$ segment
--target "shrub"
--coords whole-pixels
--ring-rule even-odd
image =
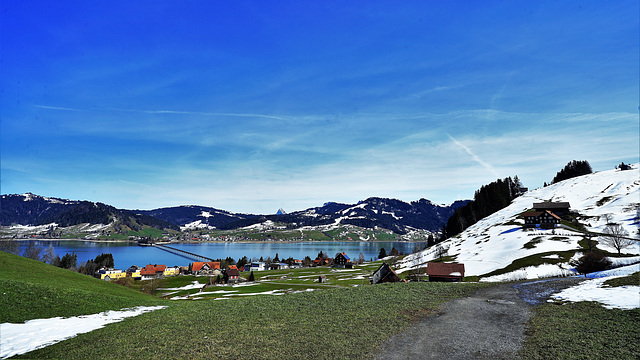
[[[577,272],[581,274],[585,274],[593,272],[606,270],[610,268],[612,263],[602,252],[597,251],[593,251],[587,253],[581,257],[575,262],[571,264],[575,267]]]

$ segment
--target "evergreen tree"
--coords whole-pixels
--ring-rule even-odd
[[[587,160],[579,161],[573,160],[566,165],[563,169],[559,171],[553,179],[551,183],[554,184],[564,180],[592,173],[593,171],[590,165]]]
[[[383,248],[381,248],[379,253],[378,258],[381,259],[387,257],[387,254],[385,249]]]
[[[68,253],[64,255],[60,261],[59,267],[66,269],[70,269],[71,270],[76,269],[77,265],[77,254],[74,252],[71,254]]]
[[[274,259],[273,257],[273,261],[277,263],[280,262],[279,256],[278,253],[276,253]]]
[[[249,276],[248,281],[251,282],[255,281],[255,279],[253,271],[251,271]]]

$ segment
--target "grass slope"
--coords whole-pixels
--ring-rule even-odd
[[[261,296],[219,301],[190,301],[178,302],[166,309],[142,315],[24,355],[25,358],[54,358],[79,359],[108,357],[120,359],[143,358],[170,358],[175,359],[198,358],[257,358],[261,359],[300,358],[330,359],[371,358],[379,344],[391,335],[405,328],[414,318],[428,313],[444,302],[473,292],[487,284],[403,283],[330,289],[280,296]]]
[[[60,316],[64,317],[97,313],[108,310],[116,310],[128,307],[143,305],[158,305],[162,300],[122,286],[102,281],[82,274],[59,268],[40,262],[0,251],[0,309],[0,322],[20,323],[30,319],[45,318]]]

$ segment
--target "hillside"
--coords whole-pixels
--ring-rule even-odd
[[[589,232],[602,233],[606,226],[608,215],[611,222],[621,224],[631,237],[638,239],[638,208],[640,204],[640,174],[637,164],[634,169],[625,171],[616,170],[604,171],[565,180],[549,186],[530,191],[517,198],[507,207],[481,220],[458,235],[443,242],[439,245],[448,250],[448,259],[465,264],[466,276],[483,275],[494,275],[512,272],[501,279],[516,278],[534,278],[546,274],[562,274],[570,268],[568,262],[576,251],[582,251],[579,242],[584,238],[582,233],[570,227],[565,227],[552,230],[523,230],[521,226],[524,222],[518,215],[532,208],[534,202],[552,201],[557,202],[569,202],[573,213],[577,213],[577,219]],[[400,265],[402,272],[436,258],[436,246],[405,258]],[[599,249],[615,253],[615,249],[605,245],[601,238],[597,238]],[[636,246],[625,250],[627,254],[640,255],[640,249]]]
[[[137,231],[145,227],[152,227],[162,229],[179,229],[175,225],[161,219],[127,210],[123,210],[101,203],[45,197],[29,193],[17,195],[2,195],[0,213],[0,225],[6,226],[17,225],[46,226],[50,228],[74,226],[84,224],[93,225],[94,231],[101,231],[126,232],[132,230]]]
[[[146,294],[112,283],[103,281],[71,271],[63,269],[40,262],[0,251],[0,291],[3,295],[0,299],[0,322],[21,322],[31,319],[46,318],[56,316],[70,316],[91,314],[107,310],[118,310],[123,308],[141,305],[157,305],[161,300]]]

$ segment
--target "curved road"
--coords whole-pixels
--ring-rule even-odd
[[[546,301],[549,295],[567,287],[572,286],[584,280],[579,278],[561,278],[555,279],[522,282],[517,284],[503,284],[480,290],[471,296],[454,300],[441,307],[437,313],[418,320],[416,324],[382,344],[382,351],[376,359],[514,359],[524,339],[525,326],[531,314],[531,307]]]

